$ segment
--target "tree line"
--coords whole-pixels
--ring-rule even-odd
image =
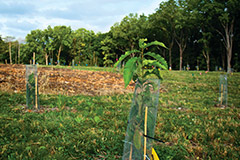
[[[125,51],[135,49],[138,45],[139,38],[146,38],[150,41],[162,41],[168,48],[167,50],[160,48],[154,48],[155,53],[159,54],[165,58],[172,69],[177,69],[181,70],[187,66],[194,70],[197,65],[202,70],[214,70],[219,67],[229,71],[232,69],[240,71],[240,56],[239,52],[240,44],[240,0],[169,0],[159,4],[159,6],[154,13],[148,16],[135,14],[132,13],[125,17],[119,22],[115,23],[107,33],[94,33],[93,31],[82,28],[73,31],[71,27],[63,26],[48,27],[43,30],[37,29],[30,32],[25,38],[24,43],[18,40],[14,40],[14,37],[0,37],[0,63],[29,64],[34,51],[36,58],[36,62],[47,65],[51,63],[65,65],[71,65],[73,59],[77,65],[102,66],[112,66]]]

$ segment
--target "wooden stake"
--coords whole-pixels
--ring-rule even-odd
[[[132,143],[131,145],[130,151],[129,160],[132,160]]]
[[[223,84],[221,84],[221,105],[222,105],[223,93]]]
[[[37,75],[35,75],[35,108],[38,109],[38,103],[37,90]]]
[[[144,134],[147,135],[147,119],[148,107],[146,107],[145,110],[145,117],[144,130]],[[146,147],[147,143],[146,145],[147,141],[147,137],[145,135],[144,140],[144,160],[146,159]]]

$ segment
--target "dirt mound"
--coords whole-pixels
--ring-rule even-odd
[[[123,78],[121,74],[99,71],[87,71],[79,70],[65,69],[46,67],[38,67],[38,76],[39,92],[43,94],[55,94],[76,95],[80,94],[87,95],[93,95],[91,96],[99,95],[122,94],[128,93],[132,93],[134,88],[134,84],[132,82],[125,90],[124,86],[124,82]],[[26,92],[26,84],[25,75],[26,69],[25,65],[12,65],[0,64],[0,90],[4,91],[13,92]]]

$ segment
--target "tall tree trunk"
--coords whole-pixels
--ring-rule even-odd
[[[223,71],[225,68],[225,54],[223,52],[222,57],[222,65],[223,69],[222,67]]]
[[[14,63],[17,64],[17,51],[16,49],[15,55],[15,59]]]
[[[225,23],[227,24],[221,23],[221,24],[224,30],[225,34],[224,34],[218,30],[216,31],[222,36],[223,40],[223,43],[225,47],[226,51],[227,59],[227,71],[230,72],[231,70],[231,62],[232,54],[233,38],[233,32],[234,24],[234,20],[233,18],[230,24],[230,28],[228,23]]]
[[[171,68],[172,70],[172,48],[174,43],[174,39],[173,38],[169,46],[169,65]]]
[[[203,51],[203,54],[206,60],[207,67],[207,71],[210,71],[210,62],[209,51],[207,50],[208,51]]]
[[[227,72],[230,73],[231,71],[231,63],[232,53],[232,49],[228,49],[227,52]]]
[[[10,64],[12,64],[11,49],[11,42],[9,42],[9,52]]]
[[[204,46],[205,50],[204,48],[202,52],[203,52],[203,54],[204,58],[205,56],[207,67],[207,71],[210,71],[210,62],[209,49],[207,44],[205,43],[204,42]]]
[[[227,71],[228,73],[231,72],[231,64],[232,54],[233,38],[233,32],[234,20],[232,20],[231,25],[229,30],[228,28],[228,24],[225,29],[226,38],[227,46],[226,44],[227,54],[227,64],[228,62],[227,67]]]
[[[179,69],[181,72],[182,68],[182,65],[183,53],[186,47],[186,43],[184,39],[180,39],[180,43],[177,39],[176,41],[179,47],[180,59],[180,64]]]
[[[57,65],[60,65],[60,56],[62,48],[62,45],[60,45],[57,56]]]
[[[170,66],[172,70],[172,56],[171,51],[172,53],[172,48],[169,47],[169,68]]]
[[[93,66],[97,65],[96,64],[96,62],[95,51],[93,53]]]
[[[181,72],[182,68],[182,59],[183,51],[181,46],[179,46],[180,58],[180,64],[179,69]]]
[[[47,66],[48,64],[48,55],[46,51],[45,53],[45,60]]]
[[[18,50],[17,45],[15,42],[16,47],[15,58],[15,64],[17,64],[17,54]]]
[[[45,58],[45,64],[48,65],[48,59],[49,55],[47,53],[46,48],[44,48],[43,51]]]
[[[18,64],[20,64],[20,42],[18,45]]]
[[[174,33],[175,35],[175,40],[179,47],[180,59],[180,64],[179,68],[180,72],[182,69],[182,65],[183,53],[185,49],[187,44],[186,41],[186,36],[185,38],[184,34],[182,29],[179,37],[179,41],[176,35],[176,33]]]
[[[207,63],[207,71],[210,71],[210,61],[209,52],[207,50],[207,61],[206,59]]]

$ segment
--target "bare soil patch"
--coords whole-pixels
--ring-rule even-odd
[[[134,83],[131,83],[125,90],[123,77],[120,73],[115,73],[99,71],[87,71],[79,70],[65,69],[46,67],[38,67],[38,80],[39,90],[40,94],[55,94],[74,95],[78,95],[78,94],[95,96],[98,95],[124,94],[128,93],[132,93],[134,88]],[[0,64],[0,90],[10,92],[26,92],[26,65],[12,65]]]

